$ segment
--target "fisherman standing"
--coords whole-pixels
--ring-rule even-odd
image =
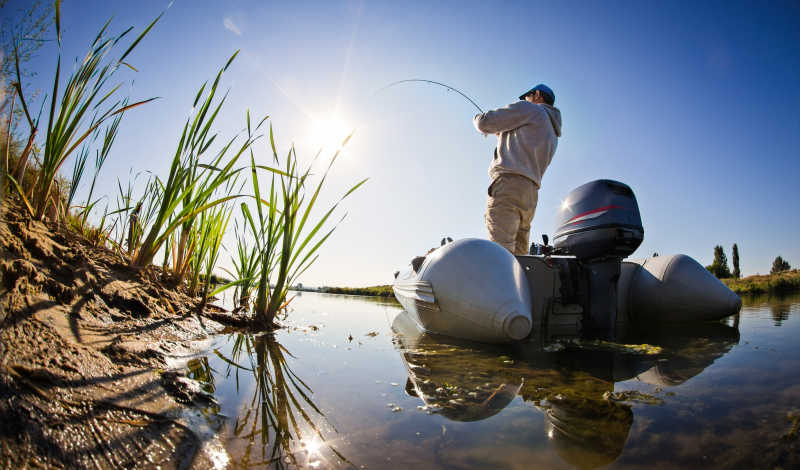
[[[561,135],[561,113],[554,105],[555,97],[552,90],[544,84],[539,84],[519,97],[520,100],[505,107],[476,115],[473,121],[477,130],[485,135],[492,133],[497,135],[497,145],[489,171],[491,183],[488,189],[488,198],[485,218],[489,239],[501,245],[516,255],[527,254],[528,250],[530,227],[538,201],[538,192],[543,174],[550,163],[556,150],[557,140]]]

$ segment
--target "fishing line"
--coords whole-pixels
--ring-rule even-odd
[[[483,114],[484,112],[482,108],[471,98],[467,95],[461,91],[449,85],[436,81],[424,79],[406,79],[391,83],[376,91],[376,94],[381,91],[382,91],[399,84],[413,82],[419,82],[431,84],[440,86],[445,88],[449,91],[453,91],[457,93],[470,102],[476,108]]]

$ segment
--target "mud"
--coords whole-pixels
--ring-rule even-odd
[[[3,468],[219,468],[227,462],[227,455],[213,433],[195,429],[196,404],[206,404],[210,398],[193,381],[171,370],[181,368],[203,345],[203,340],[231,324],[243,323],[216,306],[201,307],[200,299],[190,297],[163,280],[159,269],[133,270],[122,257],[107,249],[95,247],[77,234],[57,226],[22,220],[19,208],[5,200],[0,211],[0,460]]]

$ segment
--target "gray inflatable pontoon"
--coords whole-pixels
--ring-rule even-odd
[[[685,255],[658,256],[641,260],[622,260],[640,245],[644,234],[635,197],[628,186],[612,180],[598,180],[572,190],[559,212],[560,223],[554,246],[532,245],[531,255],[515,256],[496,243],[481,239],[465,239],[443,244],[425,257],[416,259],[406,271],[396,274],[393,289],[396,298],[419,326],[428,332],[482,342],[510,342],[524,339],[535,329],[557,330],[560,325],[578,328],[589,335],[614,339],[618,329],[629,323],[668,323],[716,320],[738,312],[741,306],[740,298],[695,260]]]

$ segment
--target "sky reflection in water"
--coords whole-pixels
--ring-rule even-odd
[[[629,333],[625,343],[646,343],[662,348],[659,354],[634,353],[599,345],[566,343],[566,347],[528,343],[514,346],[487,346],[420,334],[396,303],[364,298],[304,293],[294,301],[288,330],[261,336],[226,335],[219,337],[212,352],[190,363],[190,375],[202,382],[220,403],[206,410],[210,420],[217,424],[236,468],[328,467],[503,468],[595,468],[610,464],[610,468],[739,467],[799,466],[797,438],[789,435],[800,411],[800,344],[800,297],[746,300],[740,317],[720,323]]]

